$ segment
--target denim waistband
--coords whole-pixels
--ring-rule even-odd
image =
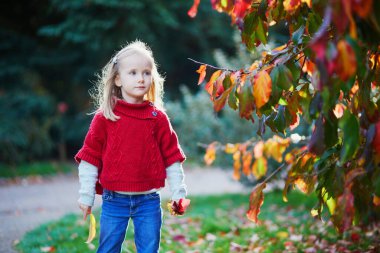
[[[161,194],[158,192],[154,192],[142,194],[124,194],[109,190],[105,189],[103,189],[103,193],[107,195],[109,195],[113,197],[136,197],[149,195],[154,194]]]

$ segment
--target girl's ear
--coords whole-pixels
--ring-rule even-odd
[[[119,74],[117,74],[114,80],[115,84],[117,87],[121,87],[121,82]]]

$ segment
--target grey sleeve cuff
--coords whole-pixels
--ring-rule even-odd
[[[177,162],[166,168],[167,176],[167,178],[169,185],[170,190],[172,194],[172,200],[178,200],[182,198],[185,198],[187,194],[187,187],[184,180],[185,178],[183,168],[181,162]]]
[[[79,163],[78,169],[79,181],[80,183],[79,196],[78,202],[85,205],[89,206],[93,206],[94,205],[95,193],[95,187],[98,176],[98,168],[95,166],[83,160]]]

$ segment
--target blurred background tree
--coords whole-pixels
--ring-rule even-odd
[[[210,3],[204,2],[199,8],[199,15],[203,18],[195,20],[189,18],[186,13],[191,4],[187,1],[151,1],[131,0],[127,1],[105,0],[90,1],[86,0],[70,1],[22,1],[2,2],[0,9],[0,51],[2,56],[0,60],[0,104],[2,108],[0,116],[0,160],[7,164],[16,164],[37,159],[64,159],[73,155],[81,145],[91,117],[85,115],[93,109],[88,92],[101,69],[115,52],[124,44],[139,38],[151,46],[161,71],[166,77],[166,100],[179,99],[179,85],[187,85],[192,93],[197,89],[194,85],[197,77],[191,73],[198,67],[186,58],[199,58],[211,63],[215,62],[212,49],[218,48],[228,55],[234,55],[234,45],[230,39],[233,29],[224,25],[229,19],[210,11]]]

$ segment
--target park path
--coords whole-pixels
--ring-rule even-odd
[[[78,192],[79,185],[77,175],[61,175],[56,177],[25,179],[13,184],[1,180],[0,185],[0,253],[14,253],[13,245],[19,241],[27,231],[31,230],[46,222],[59,219],[69,213],[80,213],[77,206]],[[248,192],[249,189],[244,188],[241,184],[233,180],[231,174],[231,170],[223,170],[216,168],[209,169],[197,168],[186,169],[186,181],[188,188],[190,199],[192,195],[205,195],[244,192]],[[161,193],[163,198],[168,198],[169,194],[168,186]],[[97,195],[95,202],[96,207],[101,206],[101,198]]]

